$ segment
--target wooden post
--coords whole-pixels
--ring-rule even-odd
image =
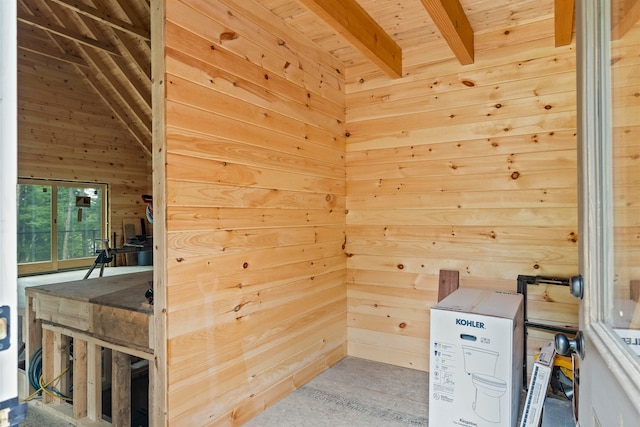
[[[88,418],[94,421],[102,420],[102,371],[101,366],[102,360],[101,355],[102,347],[93,343],[88,343],[87,350],[87,414]]]
[[[131,366],[130,357],[128,354],[113,350],[112,355],[112,423],[115,426],[130,427],[131,423]]]
[[[34,306],[34,298],[31,296],[26,296],[26,307],[24,320],[27,330],[25,342],[25,349],[26,353],[25,362],[25,371],[29,376],[29,371],[31,368],[30,364],[31,358],[37,350],[41,348],[43,344],[43,340],[41,320],[37,319]],[[29,394],[35,393],[35,389],[29,384]]]
[[[45,330],[42,339],[42,378],[41,383],[46,384],[52,380],[55,376],[54,371],[54,362],[53,353],[55,352],[54,345],[54,332],[50,330]],[[42,402],[46,404],[54,401],[51,395],[43,392]]]
[[[55,388],[63,395],[68,396],[69,394],[69,379],[70,377],[69,372],[62,374],[69,366],[69,337],[58,332],[53,333],[54,340],[53,363],[54,369],[52,377],[54,378],[61,375],[50,387]],[[61,398],[55,398],[54,400],[58,403],[64,402]]]
[[[148,369],[148,375],[149,379],[147,396],[148,408],[147,412],[148,414],[149,425],[155,425],[151,423],[153,419],[152,417],[154,413],[155,415],[154,408],[154,401],[155,403],[154,394],[154,390],[156,386],[155,384],[156,380],[155,371],[155,365],[153,357],[149,362]]]
[[[87,416],[87,341],[76,338],[74,340],[73,367],[73,415],[75,419],[80,419]]]

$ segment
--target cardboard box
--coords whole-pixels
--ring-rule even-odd
[[[520,427],[538,427],[541,421],[544,403],[551,377],[556,353],[553,342],[549,342],[542,347],[538,358],[535,362],[532,371],[531,377],[520,423]]]
[[[520,394],[522,389],[523,347],[523,296],[519,294],[464,288],[460,288],[431,308],[429,398],[429,426],[474,426],[478,427],[515,426],[518,418]]]

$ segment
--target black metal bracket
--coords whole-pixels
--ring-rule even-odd
[[[547,276],[537,276],[519,275],[517,279],[517,292],[523,295],[524,326],[523,357],[523,388],[528,388],[527,377],[527,340],[528,328],[542,329],[548,331],[575,335],[579,330],[568,327],[561,327],[556,325],[544,324],[529,321],[527,311],[527,285],[554,285],[567,287],[567,292],[570,293],[571,279],[567,278],[562,278]]]

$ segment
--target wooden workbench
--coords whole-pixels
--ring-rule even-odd
[[[46,383],[61,374],[69,365],[69,341],[73,339],[72,376],[64,375],[55,383],[57,390],[69,390],[71,376],[73,383],[73,405],[66,404],[61,400],[44,393],[42,402],[55,408],[75,420],[83,420],[83,426],[92,421],[98,425],[102,424],[102,387],[105,380],[112,385],[112,425],[129,426],[131,414],[130,400],[131,356],[153,361],[153,306],[146,304],[145,293],[154,276],[152,271],[136,273],[45,285],[26,288],[27,307],[26,320],[28,327],[27,354],[31,355],[42,345],[43,382]],[[149,372],[150,390],[153,383],[151,368]]]

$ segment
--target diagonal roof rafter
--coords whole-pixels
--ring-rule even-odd
[[[68,8],[79,14],[83,15],[112,27],[113,28],[129,34],[136,37],[139,37],[147,41],[150,41],[150,33],[149,29],[145,29],[114,17],[97,9],[86,5],[82,3],[69,0],[50,0],[60,5]]]
[[[149,59],[150,52],[145,56],[144,48],[149,46],[148,41],[139,38],[138,44],[144,47],[133,52],[133,43],[125,47],[121,40],[130,40],[136,37],[106,24],[102,20],[89,17],[86,12],[93,9],[102,15],[106,14],[104,9],[84,7],[84,13],[80,13],[66,5],[67,1],[48,1],[32,2],[35,6],[27,6],[25,0],[20,0],[22,14],[28,17],[46,16],[48,24],[42,29],[62,53],[57,59],[62,60],[71,48],[79,57],[81,63],[72,63],[76,72],[88,86],[92,88],[145,152],[150,156],[151,150],[151,83],[150,76],[140,65],[142,60],[134,61],[133,57],[140,56]],[[103,45],[113,46],[107,50],[90,43],[82,42],[88,40],[100,40]],[[51,28],[64,28],[67,34],[60,34],[60,31],[51,31]],[[81,37],[68,37],[71,33]]]

